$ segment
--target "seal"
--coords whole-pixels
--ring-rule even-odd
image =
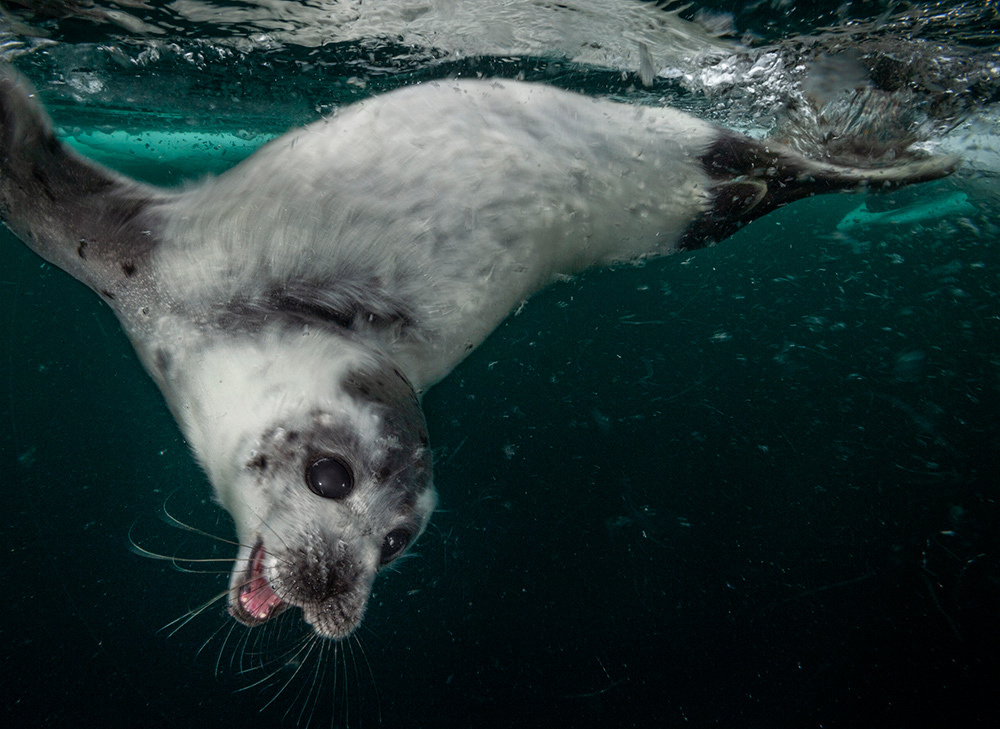
[[[450,372],[510,311],[555,277],[573,275],[589,267],[659,256],[712,244],[770,210],[812,194],[863,187],[888,187],[934,179],[952,172],[956,159],[928,157],[881,169],[859,169],[812,161],[776,144],[749,138],[669,108],[636,107],[515,81],[445,81],[404,88],[342,109],[333,117],[279,137],[232,170],[175,191],[146,186],[87,161],[60,143],[28,82],[8,68],[0,76],[0,216],[36,253],[89,286],[113,309],[212,484],[216,500],[234,517],[239,544],[228,595],[229,611],[240,622],[254,626],[293,606],[321,637],[343,638],[360,624],[377,571],[402,555],[423,531],[436,504],[427,427],[420,406],[421,393]]]

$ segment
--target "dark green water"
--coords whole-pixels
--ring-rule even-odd
[[[975,212],[842,235],[835,225],[865,198],[840,196],[803,201],[756,222],[716,248],[628,268],[600,271],[549,288],[508,321],[425,399],[442,507],[411,557],[379,580],[359,637],[338,647],[318,681],[312,658],[299,674],[281,657],[299,629],[290,614],[264,632],[234,628],[218,604],[170,636],[161,628],[225,589],[226,575],[191,575],[129,553],[128,536],[155,551],[192,557],[231,556],[232,547],[171,528],[156,518],[165,508],[180,519],[229,539],[231,527],[110,311],[79,283],[35,257],[5,230],[0,233],[0,510],[6,595],[0,632],[6,726],[554,726],[883,727],[996,726],[1000,669],[1000,433],[1000,208],[994,172],[966,173],[880,200],[882,206],[910,205],[956,191],[966,192]],[[172,182],[192,173],[184,164],[163,171],[119,157],[120,167]],[[248,114],[239,126],[248,135],[278,131],[279,121]],[[72,132],[77,109],[53,94],[55,122]],[[130,112],[96,108],[105,128]],[[591,92],[617,93],[599,73]],[[286,114],[290,124],[313,112],[296,107]],[[29,54],[25,69],[48,61]],[[787,36],[804,20],[791,14]],[[224,166],[214,150],[204,165]]]

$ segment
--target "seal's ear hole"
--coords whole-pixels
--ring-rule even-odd
[[[306,474],[306,482],[311,491],[321,497],[332,499],[343,499],[351,492],[354,482],[351,470],[342,460],[332,457],[322,457],[313,461],[308,468]]]
[[[383,565],[389,562],[403,550],[408,544],[411,538],[411,534],[405,529],[396,529],[391,531],[384,537],[381,549],[380,561]]]

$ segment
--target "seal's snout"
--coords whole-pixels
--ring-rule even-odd
[[[288,586],[290,592],[303,601],[321,603],[341,596],[352,591],[358,584],[363,571],[358,560],[347,549],[341,554],[321,559],[309,558],[306,554],[295,560]]]
[[[305,619],[321,637],[336,639],[350,635],[362,619],[375,573],[373,566],[366,569],[360,555],[343,539],[317,540],[309,545],[288,551],[268,552],[263,539],[259,538],[252,545],[241,548],[231,580],[229,612],[237,620],[247,626],[261,625],[290,607],[300,607]]]
[[[344,542],[339,542],[336,546],[294,556],[288,563],[283,579],[287,586],[285,598],[288,602],[301,608],[305,621],[310,624],[318,635],[332,639],[344,638],[352,633],[362,621],[376,571],[373,567],[366,568],[360,556]]]

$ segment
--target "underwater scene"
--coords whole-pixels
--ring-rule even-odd
[[[109,305],[0,227],[0,567],[7,590],[1,627],[4,727],[147,727],[996,727],[1000,721],[1000,230],[1000,2],[986,2],[526,0],[1,0],[0,59],[31,81],[60,139],[85,157],[145,183],[181,189],[231,168],[279,135],[404,87],[467,78],[533,82],[639,107],[672,107],[755,138],[775,140],[809,158],[858,167],[884,168],[919,155],[955,155],[956,171],[940,179],[886,191],[865,189],[808,197],[768,213],[714,246],[564,276],[523,304],[423,398],[438,504],[425,532],[403,557],[380,570],[360,626],[341,640],[319,639],[294,607],[253,628],[231,618],[225,603],[238,544],[234,524]]]

